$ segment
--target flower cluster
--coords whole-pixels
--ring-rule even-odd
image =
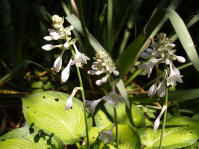
[[[108,96],[105,96],[97,100],[92,101],[88,101],[87,99],[86,104],[86,106],[92,113],[93,114],[97,105],[99,104],[99,102],[103,101],[101,100],[105,101],[107,106],[110,106],[114,108],[118,108],[119,104],[119,103],[123,103],[124,101],[121,96],[118,95],[115,90],[115,85],[113,85],[113,89]]]
[[[149,78],[153,68],[156,64],[159,64],[164,63],[166,67],[164,67],[164,75],[162,80],[158,85],[159,79],[157,79],[155,83],[150,87],[148,94],[151,97],[155,95],[157,91],[157,93],[159,97],[164,97],[165,95],[166,85],[169,86],[174,86],[178,83],[177,82],[181,83],[183,82],[182,79],[183,76],[181,75],[179,70],[174,66],[173,61],[176,60],[180,62],[180,63],[184,63],[186,61],[184,57],[180,56],[178,56],[174,54],[176,50],[172,48],[176,47],[175,46],[175,44],[173,44],[171,40],[168,39],[164,33],[161,33],[157,35],[157,42],[153,43],[151,46],[151,48],[147,48],[145,51],[140,54],[140,57],[144,59],[148,59],[148,62],[143,62],[140,66],[139,64],[139,68],[143,70],[141,74],[144,75],[148,74],[148,78]]]
[[[64,23],[64,18],[60,17],[57,15],[53,15],[52,18],[52,27],[55,29],[49,29],[49,36],[45,36],[44,38],[46,41],[59,40],[64,40],[64,43],[62,44],[53,45],[51,44],[47,44],[43,46],[42,47],[43,50],[49,51],[53,49],[58,48],[61,50],[61,54],[60,55],[55,61],[53,67],[56,72],[58,72],[61,70],[62,64],[62,59],[64,52],[72,46],[74,47],[75,53],[74,58],[71,58],[68,63],[66,67],[63,70],[61,74],[61,82],[65,82],[68,80],[70,72],[70,69],[71,65],[76,65],[77,67],[81,67],[83,63],[84,64],[87,64],[87,60],[91,60],[84,54],[79,52],[75,44],[75,43],[77,40],[76,38],[72,39],[71,34],[72,29],[73,31],[73,26],[65,27],[65,29],[63,25]]]
[[[106,52],[102,51],[98,51],[100,52],[97,52],[96,57],[94,57],[95,62],[93,63],[91,68],[93,69],[91,70],[90,71],[89,69],[88,74],[93,75],[98,75],[105,74],[105,76],[104,76],[100,79],[96,81],[96,85],[100,86],[101,85],[104,83],[106,83],[111,74],[113,73],[114,76],[118,76],[119,74],[119,73],[116,69],[115,65],[114,64],[111,60],[109,56]]]

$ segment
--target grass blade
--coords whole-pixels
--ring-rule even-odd
[[[181,43],[188,56],[192,62],[197,71],[199,71],[199,60],[198,55],[194,46],[194,44],[190,35],[186,27],[186,26],[180,16],[173,10],[169,10],[168,9],[167,14],[173,27],[177,34],[177,36],[178,36]]]

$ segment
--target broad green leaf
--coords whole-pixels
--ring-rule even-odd
[[[112,124],[112,123],[105,113],[100,109],[96,112],[96,113],[94,117],[95,122],[97,127],[104,129],[105,128]]]
[[[172,25],[177,34],[177,37],[178,35],[180,41],[188,56],[192,62],[194,66],[197,70],[198,72],[199,70],[199,60],[197,52],[194,46],[194,44],[190,35],[186,27],[186,26],[183,21],[177,13],[173,10],[167,10],[167,14]]]
[[[131,124],[129,120],[129,116],[131,115],[128,115],[126,107],[126,104],[122,103],[121,102],[116,110],[117,112],[117,116],[119,124],[129,124],[129,125]],[[107,113],[111,115],[112,119],[114,119],[114,111],[113,107],[109,106],[108,107],[105,103],[104,107],[105,106],[107,112],[109,112]]]
[[[96,143],[95,142],[99,134],[100,131],[101,133],[102,129],[103,128],[97,127],[91,127],[90,131],[89,132],[89,138],[90,144]]]
[[[8,139],[4,141],[0,141],[0,148],[3,149],[42,149],[46,148],[45,144],[39,143],[41,144],[37,143],[33,143],[35,142],[25,138],[10,138],[12,139]]]
[[[70,95],[59,92],[48,91],[46,92],[42,92],[33,94],[27,97],[22,99],[24,116],[28,124],[34,123],[34,125],[42,129],[53,133],[60,138],[63,142],[67,144],[71,144],[75,143],[79,141],[81,137],[85,136],[85,125],[82,102],[75,98],[73,98],[73,104],[72,109],[66,111],[65,108],[65,104],[69,96]],[[89,127],[91,123],[90,118],[89,123]]]
[[[135,105],[133,103],[131,106],[131,110],[133,122],[135,125],[136,126],[143,126],[145,123],[145,119],[143,111]]]
[[[199,137],[199,121],[193,120],[189,119],[191,118],[183,117],[172,117],[166,124],[166,128],[163,137],[163,142],[162,147],[163,149],[180,148],[184,147],[189,146],[195,142]],[[155,132],[152,128],[138,128],[137,131],[140,136],[142,144],[146,146],[147,149],[155,149],[159,147],[160,137],[161,133],[161,129]]]
[[[50,134],[45,136],[45,140],[42,136],[36,143],[36,137],[38,136],[39,130],[40,129],[34,129],[34,132],[30,133],[29,128],[27,127],[21,127],[23,128],[18,128],[11,131],[7,133],[0,137],[0,148],[5,149],[10,148],[28,149],[40,149],[47,148],[52,149],[50,148],[57,149],[64,149],[64,145],[59,138],[54,135],[52,135]],[[51,138],[49,137],[52,136]]]
[[[127,125],[118,125],[119,139],[120,145],[119,143],[119,148],[122,149],[137,149],[141,148],[140,139],[138,135],[132,128]],[[116,128],[114,127],[113,131],[114,139],[116,139]]]

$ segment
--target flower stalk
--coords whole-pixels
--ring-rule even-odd
[[[118,129],[118,124],[117,111],[115,107],[114,109],[114,116],[116,129],[116,148],[119,149],[119,142]]]
[[[77,72],[80,85],[80,86],[82,89],[81,90],[81,94],[83,101],[83,108],[85,123],[86,127],[86,131],[87,143],[87,149],[90,149],[89,135],[88,130],[88,124],[86,112],[86,102],[84,90],[82,79],[80,71],[78,66],[76,64],[76,68]],[[71,47],[71,51],[74,56],[75,54],[72,48]]]
[[[164,112],[164,116],[162,128],[160,139],[159,149],[161,149],[162,145],[163,137],[166,123],[167,113],[167,108],[166,108]],[[168,105],[168,86],[166,86],[165,100],[165,106],[167,107]],[[167,80],[168,79],[164,80],[167,81]]]

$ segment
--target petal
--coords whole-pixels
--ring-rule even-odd
[[[148,92],[148,96],[152,97],[153,96],[156,94],[157,88],[157,82],[155,82],[150,88]]]
[[[154,125],[154,131],[157,131],[158,127],[159,129],[160,121],[160,117],[159,117],[155,120]]]
[[[177,60],[181,63],[187,62],[186,61],[186,59],[184,57],[180,56],[175,56]]]
[[[157,93],[159,97],[164,97],[166,92],[166,89],[165,80],[164,78],[160,84],[159,84],[157,89]]]
[[[56,72],[59,72],[61,68],[62,64],[62,56],[59,56],[55,61],[53,67]]]
[[[100,102],[104,99],[102,98],[100,98],[100,99],[92,101],[88,101],[87,99],[86,103],[86,107],[92,112],[93,115],[96,107],[99,103]]]
[[[102,85],[102,81],[101,80],[97,80],[96,83],[97,87],[98,86]]]
[[[119,76],[119,71],[115,70],[113,72],[114,76]]]
[[[70,96],[66,102],[65,107],[66,110],[70,110],[72,106],[72,96]]]
[[[47,44],[43,46],[42,45],[42,49],[48,51],[53,50],[51,49],[55,48],[57,47],[55,45]]]
[[[141,58],[146,59],[153,57],[152,56],[150,53],[146,52],[142,52],[140,55]]]
[[[68,80],[70,73],[70,68],[72,60],[71,58],[68,64],[64,69],[61,74],[61,82],[66,82]]]
[[[68,42],[67,42],[65,43],[64,44],[64,48],[66,48],[66,49],[70,46]]]
[[[65,49],[64,51],[63,49],[60,55],[55,61],[53,67],[56,72],[59,72],[61,68],[62,64],[62,57],[64,53]]]
[[[46,36],[44,38],[46,41],[50,41],[54,39],[50,36]]]
[[[155,121],[154,124],[154,130],[155,132],[158,128],[160,124],[160,120],[164,112],[167,108],[168,107],[164,105],[159,115]]]

